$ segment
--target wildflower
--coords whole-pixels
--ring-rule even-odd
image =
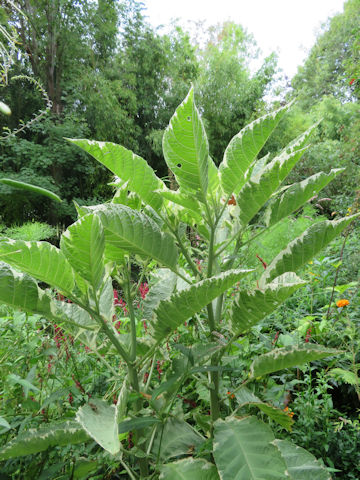
[[[336,304],[338,308],[341,308],[346,306],[349,305],[350,302],[346,299],[341,299],[337,301]]]
[[[355,82],[355,78],[352,78],[349,83],[350,86]]]
[[[229,390],[227,393],[227,395],[228,395],[230,399],[234,399],[235,398],[235,394],[230,392]]]
[[[71,391],[68,395],[68,400],[71,406],[73,403],[73,397],[71,393]]]
[[[283,411],[290,417],[292,418],[294,416],[294,412],[290,411],[290,410],[288,406],[286,406]]]
[[[139,287],[139,291],[142,299],[145,299],[148,292],[149,292],[149,288],[147,283],[145,282],[143,283],[141,283]]]
[[[312,329],[311,327],[309,328],[308,329],[306,333],[305,342],[306,343],[308,343],[311,337],[311,333]]]

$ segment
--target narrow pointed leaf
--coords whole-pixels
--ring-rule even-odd
[[[259,176],[254,178],[255,180],[250,179],[243,187],[240,192],[237,201],[237,203],[240,209],[240,221],[243,226],[246,226],[265,204],[269,200],[271,196],[280,186],[283,180],[281,173],[285,163],[289,171],[293,168],[300,159],[306,149],[306,148],[294,151],[288,154],[285,158],[280,156],[275,159],[263,169]]]
[[[40,452],[52,447],[83,443],[89,439],[88,435],[78,423],[73,421],[66,421],[65,423],[53,424],[43,426],[38,429],[31,429],[19,435],[0,449],[0,461]]]
[[[122,205],[106,204],[98,206],[94,211],[99,217],[104,229],[106,243],[123,251],[152,258],[164,265],[174,269],[177,263],[177,249],[174,241],[172,237],[166,233],[162,233],[157,224],[146,215]]]
[[[93,439],[108,452],[114,455],[120,451],[120,444],[118,436],[118,425],[116,419],[116,409],[114,405],[109,405],[101,399],[92,399],[89,403],[80,408],[77,412],[76,416],[76,420]]]
[[[258,289],[252,292],[245,291],[240,291],[236,298],[231,310],[230,320],[232,331],[237,334],[247,331],[275,310],[290,296],[299,288],[303,286],[306,282],[302,280],[294,273],[288,272],[276,278],[262,290]]]
[[[194,284],[183,290],[175,293],[167,300],[162,300],[154,311],[155,320],[153,324],[153,335],[156,340],[160,340],[164,338],[195,314],[241,279],[245,275],[253,270],[232,270]]]
[[[286,466],[284,461],[276,447],[270,443],[274,441],[274,436],[270,428],[265,424],[253,417],[247,417],[242,419],[232,418],[224,420],[219,420],[215,423],[214,434],[214,451],[213,453],[220,476],[221,480],[284,480],[288,479],[286,472]]]
[[[64,293],[71,293],[75,286],[74,277],[74,273],[70,264],[60,250],[54,246],[46,242],[31,242],[4,238],[0,240],[0,258],[7,263],[25,272],[39,280],[57,288]]]
[[[269,137],[289,107],[288,105],[280,109],[264,116],[256,120],[248,125],[233,137],[226,149],[223,161],[219,167],[221,186],[226,195],[238,194],[240,190],[247,180],[246,174],[249,168],[254,161]]]
[[[205,442],[205,438],[196,431],[193,427],[183,420],[171,416],[166,422],[164,426],[159,427],[153,444],[152,451],[155,456],[159,454],[159,458],[164,461],[178,456],[189,454],[194,448],[199,447]]]
[[[105,275],[103,257],[105,245],[105,239],[102,226],[99,219],[96,215],[86,215],[70,226],[63,234],[61,240],[61,250],[75,271],[76,271],[97,291],[102,284]]]
[[[310,227],[301,235],[288,244],[288,246],[275,257],[267,267],[259,281],[260,288],[263,288],[266,284],[270,282],[275,278],[286,272],[294,272],[305,264],[329,243],[349,225],[359,214],[340,219],[339,220],[318,222]]]
[[[324,466],[310,453],[304,449],[286,440],[275,439],[273,443],[279,450],[286,464],[288,472],[290,477],[289,480],[331,480],[331,477]]]
[[[57,195],[51,191],[48,190],[38,186],[15,180],[6,178],[1,178],[0,181],[2,183],[12,187],[32,192],[41,195],[45,196],[53,200],[61,203],[62,199]]]
[[[292,213],[308,201],[322,189],[340,173],[345,169],[332,169],[329,174],[322,172],[316,174],[301,182],[295,183],[285,190],[269,207],[265,215],[265,222],[267,226],[272,226],[285,217]]]
[[[122,180],[127,183],[128,189],[136,193],[143,201],[157,210],[161,209],[162,200],[160,195],[155,191],[165,189],[165,184],[155,174],[152,168],[144,159],[122,146],[109,142],[101,142],[92,140],[80,139],[67,139],[71,142],[75,144],[87,152]]]
[[[190,457],[171,463],[162,465],[160,469],[161,473],[159,479],[163,480],[219,480],[220,478],[215,465],[203,459],[195,459]]]
[[[255,378],[281,370],[301,365],[305,363],[340,354],[340,350],[331,349],[318,345],[310,344],[302,346],[291,346],[275,349],[267,353],[257,357],[252,363],[250,369],[250,377]]]
[[[205,130],[198,111],[195,105],[193,88],[192,87],[186,98],[178,108],[170,121],[169,125],[165,131],[163,138],[163,149],[165,160],[168,166],[174,174],[179,186],[186,192],[197,192],[201,193],[201,198],[205,198],[207,192],[208,182],[208,144]]]

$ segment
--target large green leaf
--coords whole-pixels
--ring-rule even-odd
[[[246,331],[259,322],[276,309],[291,295],[299,288],[303,286],[306,282],[302,280],[295,274],[291,272],[287,272],[273,280],[270,284],[267,284],[263,290],[258,289],[252,292],[244,290],[239,292],[232,306],[230,317],[231,326],[233,333],[241,333]]]
[[[174,293],[169,299],[161,301],[154,311],[153,335],[156,340],[160,340],[168,335],[196,313],[199,311],[241,279],[245,275],[253,270],[238,270],[231,270],[208,279],[203,280],[184,289],[179,292]]]
[[[145,203],[152,206],[156,210],[160,210],[162,203],[161,196],[156,192],[166,187],[163,182],[156,176],[153,170],[144,159],[123,147],[119,145],[109,142],[101,142],[92,140],[80,139],[67,139],[77,145],[91,155],[98,161],[104,165],[112,172],[122,180],[127,182],[127,188],[131,191],[135,192]]]
[[[279,450],[286,464],[288,472],[290,476],[290,480],[331,480],[331,477],[324,466],[310,453],[304,449],[286,440],[275,439],[273,443]]]
[[[287,480],[285,463],[276,447],[271,443],[275,440],[273,434],[269,427],[254,417],[247,417],[242,419],[232,418],[216,421],[214,428],[214,450],[213,454],[220,476],[221,480]]]
[[[226,195],[238,194],[240,190],[247,180],[247,172],[249,168],[254,161],[269,137],[289,107],[289,105],[279,109],[260,118],[249,124],[236,135],[232,139],[226,149],[223,160],[219,168],[221,184]]]
[[[264,286],[275,278],[286,272],[294,272],[309,261],[313,257],[323,248],[329,243],[348,225],[360,215],[358,214],[337,220],[318,222],[310,227],[301,235],[288,244],[288,246],[277,255],[267,267],[259,281],[260,288],[264,288]]]
[[[88,281],[95,291],[99,290],[103,282],[105,273],[103,257],[105,245],[105,239],[102,226],[98,216],[94,215],[87,215],[82,217],[68,228],[61,237],[61,250],[71,265],[84,279]]]
[[[200,192],[199,200],[206,198],[208,183],[208,158],[209,156],[207,139],[204,127],[194,101],[194,92],[192,87],[186,98],[177,109],[170,121],[169,125],[165,131],[163,138],[163,150],[166,163],[173,173],[180,187],[185,192]]]
[[[174,241],[172,237],[166,233],[162,233],[158,225],[145,214],[131,209],[123,205],[106,204],[98,206],[93,210],[99,217],[103,226],[105,235],[105,242],[113,247],[130,253],[137,254],[157,260],[160,263],[173,269],[176,269],[178,252]]]
[[[203,459],[195,459],[190,457],[171,463],[162,465],[160,469],[161,473],[159,479],[164,480],[219,480],[219,476],[215,465]]]
[[[298,366],[311,361],[317,360],[331,356],[338,355],[340,351],[313,344],[307,344],[302,346],[291,346],[275,349],[267,353],[257,357],[252,363],[250,369],[250,376],[253,378],[260,377],[264,375],[288,368]]]
[[[79,426],[77,422],[71,421],[67,421],[59,424],[52,424],[43,426],[38,429],[31,429],[19,435],[0,449],[0,461],[22,456],[36,453],[47,450],[48,448],[73,444],[82,443],[89,439],[87,433]]]
[[[170,417],[163,426],[159,426],[157,432],[152,449],[153,455],[158,455],[161,460],[165,461],[172,458],[191,453],[194,447],[200,447],[205,442],[205,438],[198,433],[193,427],[183,420],[172,417]]]
[[[313,197],[340,173],[345,169],[333,169],[327,174],[323,172],[318,173],[300,182],[293,184],[288,188],[274,201],[270,205],[265,215],[265,221],[267,226],[271,226],[273,225],[296,210]]]
[[[59,289],[63,294],[71,293],[74,288],[74,273],[71,266],[61,251],[54,246],[46,242],[32,242],[2,238],[0,241],[0,257],[7,263],[27,273],[41,281]]]
[[[76,420],[91,437],[108,452],[114,455],[120,451],[120,442],[118,436],[117,411],[114,405],[109,405],[103,400],[92,398],[89,402],[83,406],[77,411]]]

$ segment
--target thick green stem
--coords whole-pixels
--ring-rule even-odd
[[[183,254],[188,263],[189,266],[193,272],[195,276],[199,276],[200,274],[195,264],[192,260],[188,252],[182,242],[180,237],[178,233],[174,228],[173,231],[173,232],[176,238],[181,251]]]
[[[210,371],[210,379],[211,383],[210,388],[210,405],[211,417],[213,423],[220,417],[219,392],[219,371]],[[207,277],[210,278],[213,272],[214,254],[214,250],[215,228],[212,228],[211,231],[208,260]],[[210,330],[211,333],[216,331],[216,325],[212,303],[207,305],[208,318]],[[217,355],[213,355],[211,359],[211,367],[217,367],[219,359]]]

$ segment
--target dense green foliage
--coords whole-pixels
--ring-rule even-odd
[[[243,27],[230,22],[208,29],[200,47],[176,24],[164,34],[147,23],[142,4],[134,0],[7,0],[0,10],[0,127],[4,131],[0,143],[0,475],[7,479],[228,479],[357,480],[360,476],[359,284],[360,130],[359,89],[359,1],[347,0],[343,12],[325,23],[312,50],[279,102],[268,95],[276,74],[276,55],[270,55],[255,73],[250,64],[258,54],[254,40]],[[194,86],[178,108],[192,82]]]

